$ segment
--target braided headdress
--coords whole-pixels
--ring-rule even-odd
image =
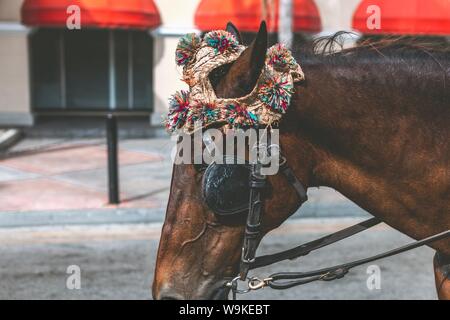
[[[221,124],[228,128],[255,128],[279,122],[289,106],[294,89],[294,82],[304,80],[304,74],[288,49],[280,43],[269,48],[266,56],[265,65],[255,86],[249,94],[238,98],[217,98],[209,79],[210,72],[220,66],[233,62],[239,57],[246,47],[240,44],[232,34],[226,31],[220,30],[209,32],[202,38],[193,33],[186,35],[180,39],[175,53],[177,65],[183,66],[183,79],[189,86],[189,91],[176,92],[169,100],[169,113],[165,123],[168,131],[173,132],[179,130],[189,133],[193,132],[195,128],[208,126],[212,124]]]

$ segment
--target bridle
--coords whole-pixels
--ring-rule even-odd
[[[225,282],[224,286],[231,290],[234,301],[238,294],[243,294],[266,287],[279,290],[286,289],[316,281],[330,281],[344,277],[352,268],[377,260],[399,254],[449,237],[450,230],[445,231],[388,251],[361,259],[325,268],[304,272],[282,272],[273,274],[267,277],[247,277],[250,270],[270,265],[285,260],[292,260],[308,254],[313,251],[332,244],[368,229],[380,223],[380,219],[372,218],[323,237],[277,253],[257,257],[256,252],[260,241],[261,231],[261,221],[263,210],[263,199],[262,192],[267,183],[267,176],[261,173],[262,163],[255,163],[250,165],[250,175],[249,180],[250,194],[248,210],[238,276]],[[306,188],[296,176],[294,172],[289,166],[285,157],[280,154],[279,170],[296,191],[302,203],[307,200]],[[243,289],[238,288],[238,281],[247,282],[247,288]]]

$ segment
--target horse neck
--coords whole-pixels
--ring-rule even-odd
[[[448,147],[440,154],[435,151],[436,144],[447,145],[446,140],[449,136],[448,121],[428,121],[420,105],[427,102],[430,109],[430,99],[424,91],[407,89],[408,83],[397,83],[395,87],[389,80],[395,81],[395,77],[383,73],[383,67],[365,69],[362,65],[328,67],[320,64],[303,65],[307,83],[297,87],[292,107],[293,111],[287,125],[310,146],[314,156],[310,164],[311,175],[310,186],[328,186],[334,188],[363,208],[411,236],[421,237],[423,234],[415,223],[405,226],[404,221],[410,217],[412,211],[426,207],[427,203],[421,203],[423,187],[420,182],[426,183],[429,171],[448,170]],[[426,233],[433,233],[435,225],[422,226]],[[396,75],[401,79],[410,78],[410,74],[405,73]],[[445,190],[445,181],[434,181]],[[441,209],[450,209],[447,201]],[[440,109],[438,105],[431,106],[432,110]],[[392,216],[390,212],[398,212],[398,216]],[[442,93],[435,96],[435,102]]]
[[[355,64],[336,65],[308,64],[304,66],[307,82],[296,87],[296,95],[293,101],[293,112],[289,117],[288,126],[313,145],[318,156],[319,165],[329,159],[344,163],[348,168],[359,168],[368,173],[393,177],[404,171],[415,171],[428,161],[421,156],[433,154],[433,161],[445,161],[450,152],[448,145],[450,110],[444,101],[450,93],[442,87],[442,78],[433,74],[428,78],[424,75],[420,81],[416,75],[412,75],[411,68],[392,68],[387,62],[383,67],[354,62]],[[316,183],[339,183],[331,178],[320,174]],[[433,152],[437,145],[442,145],[441,152]]]
[[[338,70],[334,67],[331,71],[324,65],[314,65],[303,66],[307,79],[306,84],[296,88],[296,95],[293,106],[295,110],[296,128],[298,135],[308,142],[315,156],[311,165],[312,174],[311,184],[315,186],[328,186],[336,189],[347,195],[353,195],[358,187],[364,189],[374,184],[372,183],[364,183],[374,179],[366,176],[366,169],[375,170],[382,166],[387,155],[379,152],[383,144],[386,128],[390,125],[383,122],[379,113],[380,109],[378,105],[383,105],[384,102],[369,98],[374,96],[370,91],[375,90],[361,84],[351,72],[345,68]],[[360,190],[364,192],[369,190]]]

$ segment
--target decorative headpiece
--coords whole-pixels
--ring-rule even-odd
[[[212,124],[221,124],[229,128],[253,128],[270,125],[279,122],[289,106],[294,89],[294,82],[304,80],[304,75],[301,68],[292,56],[291,52],[283,44],[276,44],[268,49],[264,67],[254,88],[249,94],[238,98],[217,98],[208,77],[211,71],[220,66],[233,62],[239,57],[246,47],[240,44],[232,34],[226,31],[219,30],[209,32],[202,38],[193,33],[186,35],[180,39],[175,53],[177,65],[183,66],[183,79],[189,86],[190,90],[177,92],[169,99],[169,113],[165,123],[168,131],[182,130],[191,134],[195,128],[208,126]]]

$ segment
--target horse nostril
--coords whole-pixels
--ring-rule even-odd
[[[221,287],[219,287],[213,291],[211,297],[210,295],[210,299],[215,300],[228,300],[229,288]]]

